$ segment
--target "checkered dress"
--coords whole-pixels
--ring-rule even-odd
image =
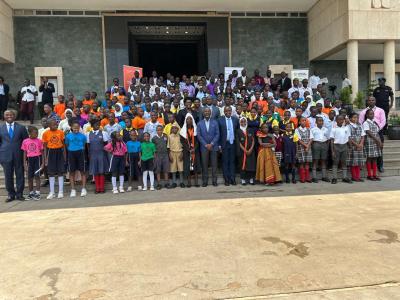
[[[381,157],[382,155],[382,150],[371,137],[370,137],[367,133],[364,147],[364,151],[367,158],[374,158]],[[372,135],[379,139],[379,127],[375,121],[372,121],[368,120],[366,121],[369,125],[370,131]]]
[[[365,150],[358,150],[357,151],[356,146],[353,145],[349,146],[349,147],[347,163],[348,166],[362,166],[365,164],[366,158],[364,151]],[[353,125],[349,125],[351,131],[349,139],[353,140],[354,142],[358,144],[361,140],[362,138],[361,133],[362,135],[363,130],[361,125],[357,124],[355,128]]]
[[[275,151],[275,155],[279,166],[281,166],[282,156],[282,152],[280,151]]]
[[[297,159],[299,163],[305,163],[312,162],[312,153],[311,146],[308,151],[305,151],[305,149],[298,141],[297,146]],[[306,128],[308,129],[304,131],[300,130],[297,130],[299,137],[302,142],[307,143],[310,141],[310,129]]]

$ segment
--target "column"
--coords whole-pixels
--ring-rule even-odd
[[[352,86],[352,98],[354,99],[358,91],[358,41],[356,40],[352,40],[347,42],[347,75],[350,80],[351,80]]]
[[[395,41],[393,40],[389,40],[384,42],[384,76],[386,79],[386,85],[389,86],[395,91]]]

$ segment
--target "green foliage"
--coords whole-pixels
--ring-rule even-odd
[[[354,104],[357,108],[361,109],[365,107],[365,97],[363,92],[362,91],[358,91],[355,98],[354,99]]]
[[[347,105],[352,104],[351,97],[351,88],[349,87],[345,87],[339,91],[339,98],[342,102],[343,104]]]
[[[399,126],[400,124],[400,116],[396,114],[393,114],[389,116],[388,123],[389,126]]]
[[[374,90],[378,85],[378,84],[377,80],[372,80],[367,86],[365,90],[364,89],[365,94],[367,97],[372,95]]]

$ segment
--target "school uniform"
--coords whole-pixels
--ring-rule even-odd
[[[176,134],[171,133],[168,137],[168,144],[167,146],[170,152],[169,153],[172,159],[171,158],[170,167],[170,172],[172,173],[179,172],[183,172],[183,160],[179,159],[182,154],[183,149],[180,141],[180,137],[178,133]]]
[[[170,171],[170,163],[168,155],[168,151],[167,144],[168,140],[167,136],[163,135],[161,137],[157,135],[150,140],[154,143],[156,150],[156,158],[154,159],[155,169],[155,173],[159,174],[160,173],[166,173]]]
[[[326,160],[328,156],[328,152],[329,146],[328,142],[329,138],[329,132],[328,128],[324,127],[319,128],[317,125],[316,127],[315,127],[311,129],[311,133],[313,137],[312,150],[312,156],[313,160]]]
[[[253,141],[255,145],[255,138],[253,132],[248,130],[244,131],[239,128],[236,133],[236,138],[238,157],[239,159],[240,177],[243,180],[248,180],[253,178],[256,170],[256,156],[255,147],[253,147],[253,151],[249,154],[245,153],[240,146],[241,145],[248,151],[253,143]]]
[[[42,138],[43,142],[47,145],[47,155],[46,153],[47,161],[47,171],[48,175],[63,175],[65,172],[64,148],[64,131],[58,130],[49,130],[44,132]]]
[[[192,171],[197,174],[201,172],[200,150],[199,143],[194,131],[190,132],[189,133],[189,129],[186,134],[186,139],[184,134],[181,133],[181,142],[183,149],[183,169],[185,178],[188,178],[190,176],[190,172]]]
[[[283,153],[283,138],[281,134],[276,134],[274,133],[273,135],[275,139],[276,143],[275,150],[275,155],[278,162],[278,165],[281,166],[282,159]]]
[[[68,153],[68,171],[73,172],[77,171],[84,172],[86,171],[85,146],[87,139],[85,135],[79,132],[77,133],[69,132],[65,138],[65,143],[67,147]]]
[[[152,142],[147,142],[143,141],[145,142],[141,142],[141,149],[142,153],[141,160],[141,167],[143,172],[149,171],[153,172],[154,168],[154,155],[156,152],[156,147],[154,143]]]
[[[299,139],[297,133],[290,134],[292,135],[285,134],[282,136],[283,146],[283,162],[286,164],[295,164],[296,162],[297,143],[298,139]]]
[[[41,165],[43,160],[42,156],[43,144],[41,140],[37,138],[36,139],[28,138],[22,141],[21,150],[25,151],[28,164],[27,176],[29,180],[35,177],[40,177]]]
[[[382,149],[377,145],[376,141],[372,139],[369,135],[366,135],[366,137],[364,151],[367,158],[377,158],[382,156]],[[379,138],[379,129],[380,131],[378,124],[374,121],[368,119],[363,123],[363,127],[364,131],[365,131],[369,130],[375,137]]]
[[[132,178],[138,178],[141,174],[140,167],[139,169],[139,164],[141,148],[141,143],[138,141],[133,141],[131,140],[126,143],[127,147],[128,156],[129,168],[129,176]]]
[[[348,145],[347,145],[350,135],[350,130],[349,126],[342,125],[341,127],[338,126],[331,129],[330,137],[333,141],[334,145],[334,149],[335,155],[333,163],[333,179],[337,179],[337,169],[340,161],[342,166],[343,176],[344,179],[347,178],[347,169]]]
[[[106,173],[108,169],[109,163],[108,157],[104,150],[104,145],[109,139],[107,132],[98,130],[96,131],[92,131],[87,134],[87,142],[90,146],[89,147],[89,175],[97,175]]]
[[[358,150],[357,151],[356,146],[352,145],[349,147],[347,163],[348,166],[361,166],[365,165],[366,160],[366,156],[364,150]],[[364,130],[362,126],[359,124],[350,123],[349,127],[350,129],[350,135],[349,139],[350,139],[356,143],[359,144],[362,138],[366,135]]]
[[[297,159],[300,164],[312,162],[313,157],[311,147],[310,147],[307,152],[304,147],[304,146],[299,143],[297,143]],[[309,128],[304,128],[300,126],[295,131],[299,138],[302,142],[307,144],[312,138],[313,140],[313,136]]]
[[[118,141],[120,142],[117,142],[114,149],[113,150],[112,142],[110,142],[104,147],[104,151],[105,150],[112,153],[111,159],[110,160],[108,172],[112,173],[112,177],[121,176],[125,173],[125,155],[127,151],[126,144],[122,141]]]

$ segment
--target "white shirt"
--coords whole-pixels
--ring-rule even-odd
[[[45,128],[40,128],[38,131],[38,137],[41,141],[44,133],[45,132],[49,130],[49,127]]]
[[[207,131],[208,133],[210,124],[210,118],[209,120],[205,119],[204,119]]]
[[[301,136],[300,132],[307,132],[305,131],[309,130],[309,128],[305,127],[304,128],[300,126],[295,130],[295,132],[298,136],[301,141]],[[312,132],[310,130],[310,137],[308,138],[313,139],[314,139]]]
[[[330,136],[331,139],[334,139],[334,144],[347,144],[350,136],[350,128],[347,126],[342,125],[341,127],[338,126],[331,129]]]
[[[30,102],[35,100],[35,96],[27,91],[28,89],[33,93],[35,93],[37,91],[35,87],[36,86],[30,85],[28,86],[26,86],[22,87],[21,92],[21,93],[26,92],[23,96],[22,99],[22,101]]]
[[[300,87],[297,87],[293,86],[288,90],[288,94],[289,98],[292,98],[292,93],[296,91],[299,92],[300,94],[299,89],[300,91]]]
[[[300,96],[298,97],[303,98],[304,98],[304,92],[308,91],[311,96],[313,95],[313,92],[311,87],[305,87],[307,88],[301,87],[299,90]]]
[[[365,120],[365,121],[362,126],[364,131],[371,130],[371,125],[375,124],[374,123],[374,121],[369,119]],[[379,128],[379,127],[376,123],[375,125]]]
[[[4,86],[3,84],[0,84],[0,95],[5,95]]]
[[[10,128],[11,127],[14,133],[15,122],[11,123],[11,124],[6,122],[5,124],[7,125],[7,134],[9,132]]]
[[[320,80],[320,77],[315,75],[312,75],[309,79],[310,86],[312,89],[316,89],[318,84],[319,84]]]
[[[149,133],[150,135],[150,139],[157,135],[157,127],[162,124],[157,121],[154,123],[150,121],[148,122],[147,122],[144,128],[143,132],[145,133]]]
[[[91,132],[92,132],[96,135],[98,135],[100,131],[101,130],[95,130],[97,131],[91,131],[86,133],[87,140],[87,144],[88,142],[90,145],[90,141],[89,136]],[[110,139],[106,131],[102,131],[103,139],[104,142],[108,142]]]
[[[296,117],[296,109],[290,108],[288,110],[290,113],[292,118],[295,117]]]
[[[350,79],[346,78],[345,78],[342,83],[342,88],[344,88],[350,86],[352,83]]]
[[[313,141],[320,142],[326,142],[329,138],[329,129],[325,127],[319,128],[320,127],[315,127],[311,129],[311,132],[313,136]]]

